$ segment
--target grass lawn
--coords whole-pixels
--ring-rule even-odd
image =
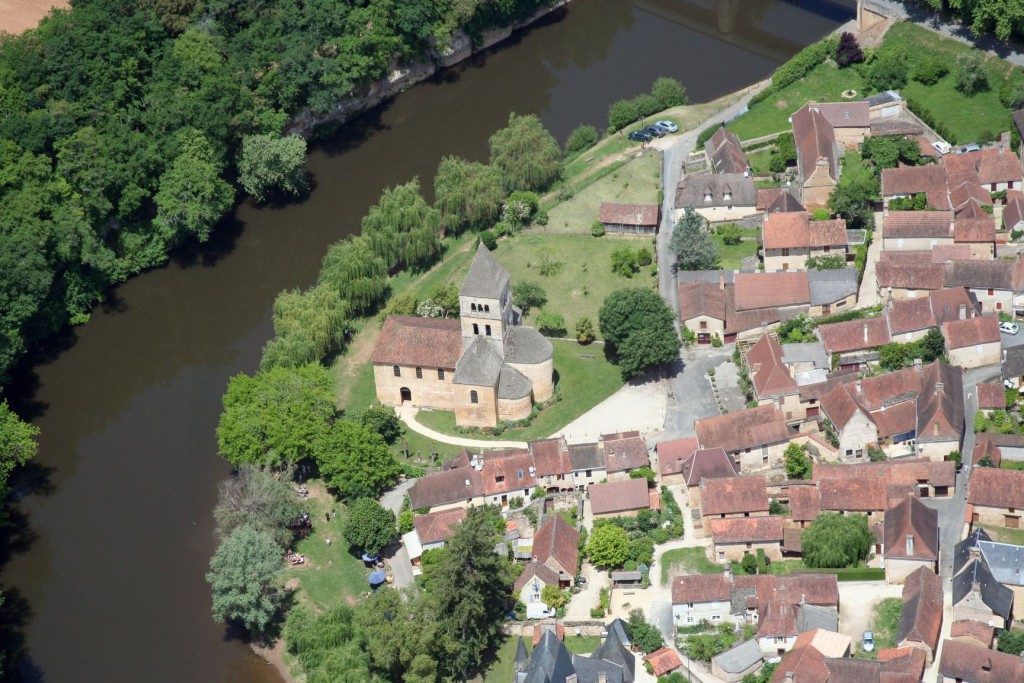
[[[623,385],[619,370],[604,358],[603,347],[599,345],[584,346],[568,341],[553,341],[556,382],[561,389],[563,399],[540,414],[530,426],[522,429],[511,429],[498,436],[475,434],[470,438],[527,441],[546,437],[557,431],[605,399]],[[443,433],[456,435],[454,413],[449,411],[421,411],[416,418],[424,425]],[[593,355],[595,358],[583,358],[582,355]]]
[[[940,122],[949,132],[949,142],[955,144],[975,141],[984,130],[993,135],[1011,129],[1011,112],[999,102],[998,92],[1010,75],[1021,78],[1020,72],[1004,60],[989,56],[957,41],[940,37],[927,29],[908,23],[898,23],[889,30],[880,51],[900,50],[911,56],[911,64],[915,56],[927,53],[944,55],[948,60],[951,71],[934,85],[926,86],[911,79],[901,91],[905,99],[912,100],[931,113],[936,122]],[[983,55],[988,74],[989,89],[967,97],[955,89],[955,58],[973,51]]]
[[[875,652],[884,649],[895,647],[895,640],[902,610],[902,598],[889,598],[883,600],[874,606],[873,611],[872,631],[874,635],[875,645]]]
[[[554,206],[548,211],[549,219],[547,226],[535,226],[529,230],[536,233],[567,233],[590,236],[592,224],[598,219],[600,203],[607,202],[634,204],[658,204],[658,191],[661,187],[661,155],[657,150],[647,149],[578,192],[570,198]]]
[[[703,547],[693,547],[691,548],[682,548],[666,551],[661,557],[661,576],[662,584],[668,583],[672,576],[687,574],[704,574],[719,573],[723,571],[722,567],[706,558]]]
[[[563,315],[567,329],[573,336],[576,323],[581,317],[589,317],[598,333],[598,311],[607,296],[615,290],[627,287],[655,286],[656,280],[650,276],[651,267],[644,267],[630,279],[611,272],[610,258],[613,251],[623,247],[637,249],[646,245],[653,255],[653,240],[609,237],[593,238],[589,234],[585,236],[542,234],[529,228],[511,239],[501,240],[493,255],[509,271],[513,284],[530,281],[540,285],[547,294],[548,301],[543,310]],[[537,267],[544,256],[562,264],[557,273],[546,276],[542,275]],[[525,324],[532,324],[530,320],[538,311],[530,311]]]
[[[766,176],[771,172],[769,165],[774,147],[770,146],[747,155],[748,162],[755,176]]]
[[[512,680],[513,665],[518,641],[518,637],[508,637],[497,651],[494,659],[483,675],[470,680],[476,683],[506,683]],[[601,644],[601,638],[597,636],[579,636],[571,635],[567,632],[564,642],[567,649],[573,654],[590,654]],[[531,638],[523,637],[528,652],[532,652]]]
[[[842,101],[841,94],[844,90],[853,89],[860,94],[864,88],[862,79],[853,68],[841,69],[823,63],[811,71],[803,78],[751,107],[747,112],[726,126],[744,140],[791,129],[788,118],[808,101],[812,99],[821,102]]]
[[[311,493],[304,506],[313,521],[313,531],[306,539],[299,541],[293,550],[306,555],[306,564],[286,570],[287,578],[297,578],[306,597],[321,608],[327,607],[342,601],[353,603],[369,588],[366,578],[368,572],[361,560],[350,552],[348,544],[342,539],[342,528],[346,510],[343,505],[334,501],[319,482],[309,482]],[[336,510],[338,514],[328,522],[324,522],[324,513]],[[326,545],[326,538],[331,538],[331,546]]]
[[[994,541],[998,542],[1024,546],[1024,529],[1008,529],[1003,527],[989,526],[985,526],[984,529]]]
[[[720,234],[711,235],[718,254],[721,269],[729,270],[739,269],[743,258],[756,255],[758,251],[758,245],[756,239],[760,231],[756,229],[741,229],[742,236],[750,238],[735,245],[726,245]]]

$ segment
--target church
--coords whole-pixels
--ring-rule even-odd
[[[408,316],[389,316],[385,322],[372,356],[377,398],[384,405],[410,405],[414,407],[454,411],[457,425],[469,427],[495,427],[500,421],[522,419],[530,415],[533,404],[547,401],[553,394],[553,350],[550,342],[534,329],[521,325],[521,311],[511,304],[511,276],[481,242],[459,293],[460,316],[457,320]]]

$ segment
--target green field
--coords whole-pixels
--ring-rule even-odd
[[[549,209],[549,220],[547,226],[536,226],[530,229],[530,233],[564,233],[590,236],[592,224],[598,219],[600,202],[635,204],[658,204],[658,191],[661,187],[661,154],[657,150],[647,149],[578,192],[570,198]]]
[[[742,259],[751,256],[755,256],[758,252],[758,245],[756,238],[761,232],[756,229],[741,229],[742,236],[749,238],[736,245],[726,245],[719,234],[713,234],[712,239],[715,245],[719,259],[719,267],[728,270],[736,270],[740,268]]]
[[[673,575],[700,574],[723,573],[723,567],[705,557],[705,547],[693,547],[691,548],[682,548],[666,551],[661,558],[661,578],[662,584],[667,584]]]
[[[474,439],[508,440],[523,441],[546,438],[608,397],[623,385],[619,369],[605,359],[602,345],[582,346],[572,341],[553,341],[556,382],[560,388],[562,400],[542,412],[528,428],[507,430],[499,436],[473,435]],[[456,435],[454,412],[448,411],[420,411],[416,419],[424,425],[439,432]]]
[[[994,541],[998,542],[1024,546],[1024,529],[1010,529],[1002,527],[989,526],[985,526],[984,529]]]

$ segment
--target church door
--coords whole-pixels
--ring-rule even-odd
[[[400,389],[401,400],[403,403],[412,401],[411,390],[405,386]]]

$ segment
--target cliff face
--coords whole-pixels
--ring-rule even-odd
[[[394,96],[406,88],[425,80],[442,69],[450,67],[466,59],[475,53],[488,48],[508,38],[513,32],[566,5],[570,0],[555,0],[548,6],[540,9],[532,16],[505,27],[493,29],[483,34],[479,45],[474,49],[471,39],[462,29],[453,36],[451,48],[441,53],[431,49],[420,62],[404,67],[395,64],[387,77],[371,83],[359,94],[343,99],[331,111],[319,114],[306,109],[299,113],[285,130],[285,134],[297,134],[308,137],[318,125],[330,122],[344,122]]]

